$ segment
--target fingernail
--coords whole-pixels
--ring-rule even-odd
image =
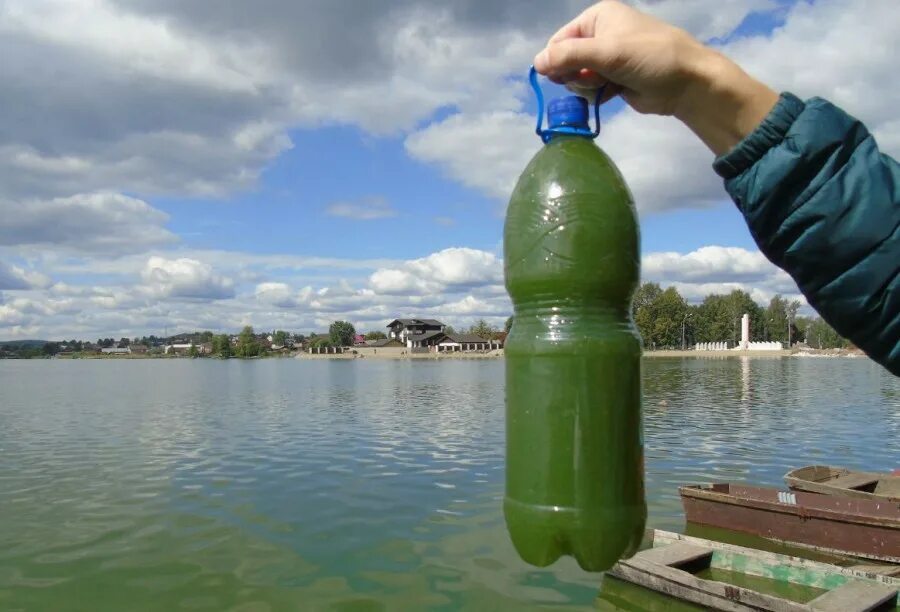
[[[534,64],[535,68],[538,72],[545,73],[549,66],[549,57],[548,50],[545,48],[539,53],[535,56],[534,60]]]

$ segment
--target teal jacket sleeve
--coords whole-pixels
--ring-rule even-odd
[[[725,180],[726,189],[742,213],[757,244],[765,256],[792,276],[810,304],[839,332],[896,375],[900,376],[900,189],[900,164],[880,152],[874,139],[862,123],[823,99],[814,98],[805,102],[786,92],[760,126],[727,154],[715,160],[714,168]]]

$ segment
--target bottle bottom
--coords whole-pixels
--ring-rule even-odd
[[[573,556],[581,568],[587,571],[606,571],[619,560],[632,556],[638,549],[642,541],[646,519],[646,505],[642,504],[586,510],[553,506],[539,506],[525,503],[506,497],[504,501],[504,513],[508,530],[515,548],[523,560],[532,565],[543,567],[550,565],[564,555]]]

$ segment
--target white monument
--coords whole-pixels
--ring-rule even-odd
[[[778,351],[783,350],[783,346],[781,342],[774,341],[770,342],[750,342],[750,315],[745,313],[741,319],[741,340],[730,350],[739,351]],[[694,351],[725,351],[729,350],[727,342],[705,342],[703,343],[695,343]]]
[[[749,314],[745,313],[741,319],[741,339],[740,348],[743,350],[748,350],[750,342],[749,343],[750,333],[749,331],[750,327],[750,319]]]

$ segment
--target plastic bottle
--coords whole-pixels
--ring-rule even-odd
[[[592,141],[599,131],[589,130],[587,101],[574,96],[557,99],[548,104],[548,130],[541,130],[543,99],[532,67],[531,79],[539,102],[537,131],[545,143],[520,176],[509,203],[504,232],[505,279],[516,313],[506,344],[506,490],[504,509],[507,526],[517,552],[528,563],[545,567],[563,555],[573,555],[584,570],[601,571],[635,552],[642,538],[646,516],[644,492],[640,373],[641,343],[631,317],[632,297],[639,279],[639,233],[632,196],[614,164]],[[595,121],[599,121],[598,105],[595,101]]]

